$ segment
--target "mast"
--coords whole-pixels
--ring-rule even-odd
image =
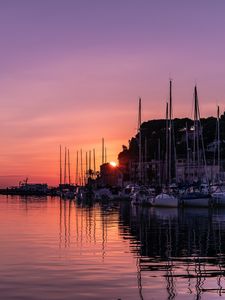
[[[166,185],[168,182],[168,101],[166,104],[166,146],[165,161],[165,173]]]
[[[200,165],[200,159],[199,144],[198,146],[199,140],[198,142],[200,136],[201,141],[202,151],[203,160],[204,170],[207,182],[209,184],[208,176],[207,171],[207,167],[205,151],[203,136],[203,130],[201,125],[201,121],[199,105],[197,92],[197,88],[195,85],[195,91],[196,95],[195,100],[196,98],[196,109],[198,129],[197,144],[197,151],[199,164],[198,169]]]
[[[196,144],[197,160],[197,174],[199,175],[198,173],[200,165],[200,159],[199,138],[200,134],[199,133],[199,110],[198,99],[197,90],[197,86],[195,86],[194,91],[194,96],[195,110],[194,115],[195,113],[194,119],[195,117],[195,122],[196,126],[195,127],[196,133],[195,138],[196,136]]]
[[[82,152],[82,148],[80,151],[80,164],[81,178],[81,185],[83,185],[83,161]]]
[[[218,153],[217,151],[218,159],[218,171],[220,177],[220,119],[219,121],[220,113],[220,109],[218,105],[217,110],[217,147]]]
[[[70,152],[68,148],[68,172],[69,182],[69,186],[71,183],[70,170]]]
[[[93,149],[93,157],[94,171],[94,177],[96,174],[96,166],[95,153],[95,149]]]
[[[64,170],[64,184],[66,184],[67,178],[67,149],[65,146],[65,155]]]
[[[76,157],[76,184],[78,184],[78,171],[79,157],[79,153],[77,150]]]
[[[105,150],[104,143],[104,138],[102,138],[102,164],[104,164],[104,157],[105,159],[104,150]]]
[[[88,173],[89,169],[88,168],[88,153],[86,150],[86,158],[85,163],[86,167],[85,178],[86,183],[87,183]]]
[[[139,140],[138,138],[139,146],[139,180],[141,184],[142,182],[142,145],[141,128],[141,121],[142,123],[141,118],[141,98],[139,98],[139,104],[138,121],[138,126]]]
[[[189,147],[188,132],[188,126],[186,121],[186,140],[187,154],[187,179],[189,183],[190,166],[189,157]]]
[[[60,187],[62,184],[62,155],[61,144],[60,147]]]
[[[172,82],[170,79],[169,86],[169,151],[168,168],[168,174],[169,184],[171,183],[172,173],[172,141]]]
[[[91,150],[89,150],[89,170],[91,170]]]

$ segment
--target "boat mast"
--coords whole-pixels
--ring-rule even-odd
[[[187,156],[187,180],[189,184],[190,165],[189,152],[189,146],[188,131],[188,125],[186,121],[186,140]]]
[[[195,85],[196,97],[196,111],[198,123],[198,137],[200,136],[201,139],[202,153],[203,158],[204,170],[207,182],[209,184],[208,176],[207,171],[207,167],[205,151],[203,136],[203,130],[201,125],[201,121],[199,105],[198,97],[197,92],[197,88]],[[197,152],[198,150],[198,155],[199,165],[200,167],[200,158],[199,147],[198,145]],[[197,138],[197,142],[199,142],[198,140]]]
[[[77,150],[76,157],[76,183],[78,186],[78,171],[79,157],[79,153]]]
[[[166,153],[165,158],[165,173],[166,185],[168,182],[168,102],[166,102],[166,151],[165,155]]]
[[[200,123],[199,111],[198,98],[197,91],[197,87],[196,85],[194,89],[194,93],[195,113],[194,111],[195,117],[196,129],[196,133],[195,138],[196,136],[196,141],[197,163],[197,175],[199,178],[199,173],[200,163],[199,140],[200,136],[199,131],[199,121]]]
[[[220,176],[220,119],[219,121],[220,113],[220,109],[218,105],[217,110],[217,146],[218,154],[217,152],[218,156],[218,173],[219,173],[218,175]]]
[[[61,144],[60,147],[60,187],[62,184],[62,155]]]
[[[95,149],[93,149],[93,156],[94,170],[94,177],[96,174],[96,166],[95,153]]]
[[[64,170],[64,184],[66,184],[67,176],[67,149],[65,146],[65,155]]]
[[[89,150],[89,173],[90,171],[89,175],[91,176],[91,150]]]
[[[138,126],[139,140],[138,138],[139,146],[139,180],[141,184],[142,182],[142,144],[141,127],[141,98],[139,98],[139,104],[138,121]]]
[[[104,145],[104,138],[102,138],[102,166],[104,163],[105,156],[104,153],[105,148]]]
[[[70,170],[70,152],[68,148],[68,172],[69,182],[69,186],[71,183]]]
[[[81,179],[81,186],[83,186],[83,161],[82,152],[82,148],[80,151],[80,165]]]
[[[86,158],[85,162],[86,168],[85,177],[85,181],[87,184],[88,173],[89,169],[88,168],[88,153],[86,150]]]
[[[169,180],[169,184],[171,183],[172,173],[172,82],[170,79],[170,83],[169,100],[169,160],[169,177],[168,175]]]

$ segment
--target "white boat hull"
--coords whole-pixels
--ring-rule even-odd
[[[152,206],[157,207],[178,207],[179,203],[178,198],[175,197],[171,195],[163,193],[161,193],[152,200]]]

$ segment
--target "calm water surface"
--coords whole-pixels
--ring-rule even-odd
[[[103,299],[121,300],[154,299],[219,299],[224,295],[225,281],[225,210],[189,209],[182,210],[172,209],[133,208],[127,203],[116,203],[108,205],[89,205],[79,204],[73,201],[61,201],[57,198],[29,198],[0,196],[0,299],[42,300]]]

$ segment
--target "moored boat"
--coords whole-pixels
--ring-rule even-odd
[[[179,202],[178,198],[172,195],[166,193],[162,193],[156,196],[156,197],[152,199],[152,203],[151,201],[152,206],[159,207],[177,207],[179,206]]]
[[[212,205],[212,201],[211,195],[207,193],[197,192],[189,192],[182,194],[180,197],[180,204],[185,207],[208,207]]]
[[[145,188],[142,188],[134,193],[131,197],[131,204],[136,205],[147,206],[151,206],[152,200],[154,197],[151,191]]]

